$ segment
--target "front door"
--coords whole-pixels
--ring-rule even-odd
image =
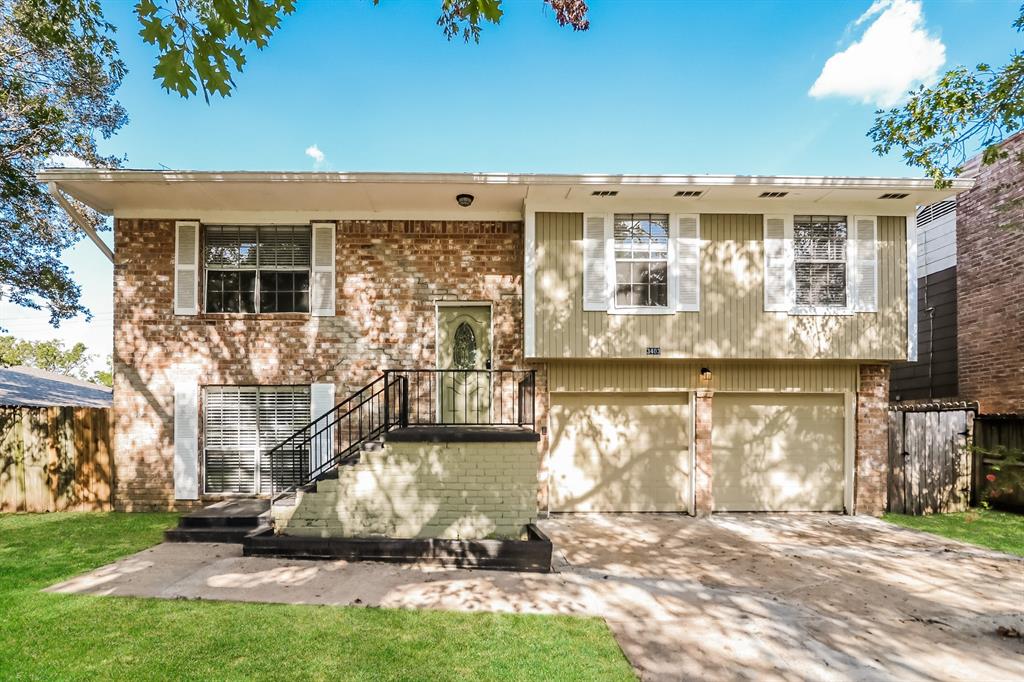
[[[491,385],[489,371],[491,364],[491,310],[489,306],[471,305],[438,307],[438,368],[444,370],[438,383],[438,406],[442,423],[463,424],[482,424],[490,421]]]

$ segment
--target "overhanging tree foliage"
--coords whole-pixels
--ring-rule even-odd
[[[118,166],[118,159],[98,153],[95,135],[109,136],[127,121],[125,110],[112,98],[126,71],[113,40],[113,27],[104,20],[98,0],[0,0],[0,296],[24,307],[49,310],[51,325],[87,311],[80,302],[80,291],[59,254],[79,240],[82,234],[34,177],[45,160],[64,157],[95,166]],[[105,224],[101,216],[81,206],[83,214],[100,230]]]
[[[285,17],[294,12],[298,0],[139,0],[134,9],[143,28],[138,32],[145,42],[156,46],[159,52],[153,75],[166,90],[188,97],[201,91],[206,100],[212,93],[227,97],[235,86],[233,74],[241,72],[246,62],[244,52],[247,47],[264,48]],[[467,41],[479,41],[482,25],[486,23],[498,24],[503,16],[502,0],[440,0],[441,13],[437,23],[449,40],[461,37]],[[543,0],[552,9],[560,26],[570,26],[575,30],[589,29],[586,0]],[[381,0],[371,0],[376,6]]]
[[[1008,63],[1000,67],[980,63],[973,70],[962,66],[948,71],[934,86],[918,88],[901,107],[876,112],[875,124],[868,134],[875,143],[874,152],[883,156],[895,149],[901,150],[903,158],[909,165],[922,168],[940,189],[949,186],[948,178],[958,175],[969,157],[978,149],[982,149],[982,163],[991,164],[1008,156],[999,144],[1009,135],[1024,127],[1024,54],[1014,51]],[[1024,4],[1014,25],[1018,32],[1024,31]]]

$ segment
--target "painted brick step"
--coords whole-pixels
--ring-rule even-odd
[[[226,526],[214,527],[198,527],[184,528],[180,527],[169,529],[164,532],[164,541],[169,542],[220,543],[242,543],[246,537],[252,534],[260,534],[266,532],[271,528],[269,524],[265,523],[254,527],[230,527]]]

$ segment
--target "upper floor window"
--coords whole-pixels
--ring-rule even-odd
[[[668,214],[635,213],[631,214],[615,214],[613,228],[615,284],[615,306],[622,308],[640,307],[645,308],[664,308],[668,306],[669,243],[669,218]]]
[[[818,216],[796,215],[793,222],[795,302],[798,306],[845,308],[847,304],[847,251],[848,235],[847,218],[843,216]]]
[[[205,288],[206,311],[214,313],[309,312],[311,230],[309,226],[230,226],[223,225],[205,227],[204,260],[206,272]]]

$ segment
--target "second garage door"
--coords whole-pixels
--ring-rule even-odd
[[[844,401],[842,395],[754,394],[716,393],[713,398],[712,431],[712,487],[715,511],[843,511],[844,485]]]
[[[688,394],[645,393],[640,394],[553,394],[551,408],[551,446],[549,464],[550,511],[687,511],[689,496],[689,409]]]

